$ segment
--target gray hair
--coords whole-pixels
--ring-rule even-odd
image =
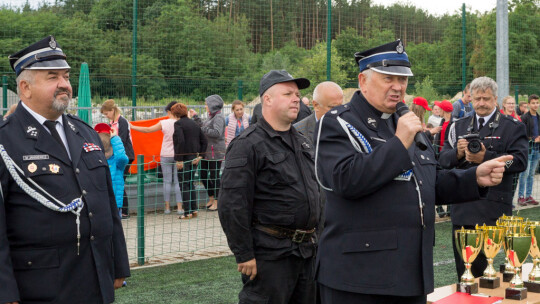
[[[20,98],[20,91],[19,86],[20,82],[24,80],[25,81],[29,83],[33,83],[34,79],[34,74],[32,71],[28,70],[24,70],[17,76],[16,80],[17,86],[17,94]]]
[[[320,99],[321,91],[325,89],[326,88],[333,88],[338,89],[343,95],[343,91],[341,88],[337,83],[330,81],[324,81],[326,82],[322,82],[316,86],[313,92],[313,100],[318,101],[316,102],[320,103]],[[366,77],[368,77],[367,74]]]
[[[484,76],[483,77],[479,77],[473,80],[470,85],[470,92],[478,91],[485,92],[489,89],[490,89],[495,97],[497,94],[498,87],[496,82],[492,79],[488,77]]]

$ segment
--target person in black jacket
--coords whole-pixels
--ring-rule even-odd
[[[179,171],[179,178],[181,185],[182,196],[184,204],[184,213],[183,218],[192,218],[194,213],[196,214],[198,209],[196,192],[193,185],[194,175],[197,169],[199,162],[202,158],[202,154],[206,151],[207,145],[207,140],[200,127],[197,123],[188,117],[188,111],[186,105],[182,103],[178,103],[171,108],[172,111],[180,113],[180,119],[174,123],[173,144],[176,164]]]
[[[466,229],[474,229],[475,225],[495,225],[497,219],[504,214],[512,215],[513,183],[514,175],[524,171],[527,165],[527,140],[524,125],[512,117],[502,115],[497,106],[497,83],[489,77],[478,77],[471,82],[470,88],[472,96],[473,111],[472,115],[459,119],[450,126],[449,133],[439,157],[439,164],[444,168],[473,168],[487,161],[503,155],[513,155],[513,161],[507,163],[502,181],[499,185],[488,189],[485,197],[468,201],[452,206],[452,213],[451,218],[454,232],[462,227]],[[486,256],[481,252],[472,264],[471,271],[475,277],[482,276],[487,264]],[[457,273],[459,279],[465,270],[464,264],[457,250],[454,237],[452,236]],[[481,146],[478,151],[469,147],[470,140],[461,137],[474,133],[479,136]]]
[[[252,111],[252,117],[250,121],[250,125],[252,125],[254,124],[262,118],[262,103],[256,104]]]
[[[534,177],[540,158],[540,120],[538,117],[539,99],[538,95],[533,94],[528,97],[529,107],[529,111],[525,113],[521,116],[522,121],[525,125],[529,145],[528,154],[528,163],[526,171],[521,174],[519,180],[518,201],[518,205],[525,206],[528,204],[532,205],[536,205],[540,204],[532,197],[532,190]]]
[[[314,280],[313,266],[316,247],[316,232],[320,218],[320,203],[319,188],[314,178],[313,148],[304,137],[291,126],[299,111],[299,89],[309,87],[309,80],[302,78],[294,78],[285,71],[272,70],[261,78],[259,93],[263,103],[263,117],[254,125],[250,126],[230,143],[228,147],[220,194],[219,217],[229,245],[235,256],[239,271],[242,275],[243,287],[239,295],[239,304],[256,303],[281,304],[286,303],[315,303],[316,286]]]

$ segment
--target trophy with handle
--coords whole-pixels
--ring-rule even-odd
[[[538,246],[538,240],[540,237],[540,221],[528,221],[524,224],[526,233],[530,233],[532,238],[531,245],[529,253],[533,261],[533,267],[528,277],[528,280],[523,283],[529,292],[540,293],[540,268],[539,264],[540,260],[540,249]]]
[[[500,250],[504,242],[505,228],[501,227],[493,226],[486,226],[485,224],[482,226],[475,225],[477,230],[482,230],[484,234],[483,239],[483,245],[482,249],[487,259],[488,265],[484,272],[482,277],[479,280],[481,288],[485,288],[494,289],[500,287],[500,278],[497,274],[497,272],[493,266],[493,260]]]
[[[484,232],[480,230],[468,230],[463,228],[455,231],[455,240],[457,250],[465,265],[465,272],[461,277],[460,282],[456,286],[456,290],[460,292],[469,293],[469,294],[478,292],[478,283],[476,283],[471,271],[471,264],[476,258],[482,249]]]
[[[505,227],[505,233],[520,233],[522,228],[523,218],[515,216],[509,216],[503,215],[496,221],[496,225],[500,227]],[[509,282],[514,275],[513,268],[505,254],[505,264],[500,265],[500,271],[503,276],[503,282]],[[505,246],[504,241],[502,246]]]
[[[524,285],[524,283],[521,278],[521,267],[528,255],[531,245],[532,238],[530,234],[520,233],[507,233],[505,237],[505,252],[508,259],[514,268],[514,276],[510,282],[510,286],[505,291],[505,299],[522,300],[527,298],[527,289]]]

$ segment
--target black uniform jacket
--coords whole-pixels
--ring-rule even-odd
[[[280,239],[253,228],[255,223],[278,226],[293,229],[309,229],[317,227],[320,215],[320,206],[319,187],[315,181],[313,157],[314,150],[304,137],[291,127],[293,147],[289,146],[282,138],[262,117],[258,123],[249,127],[231,142],[227,150],[225,166],[222,176],[220,195],[219,217],[230,247],[238,263],[245,262],[254,258],[261,259],[276,259],[289,255],[294,252],[300,252],[302,257],[306,258],[314,255],[314,242],[299,245],[290,239]]]
[[[512,211],[513,185],[513,176],[527,168],[528,154],[528,141],[525,130],[525,125],[515,119],[500,113],[497,109],[490,119],[478,133],[477,127],[476,114],[457,120],[447,131],[449,135],[439,156],[439,164],[445,168],[466,168],[474,165],[466,161],[464,156],[461,160],[457,160],[457,143],[459,136],[477,132],[481,138],[492,137],[482,140],[486,149],[484,160],[485,161],[504,155],[513,155],[513,160],[507,164],[502,182],[497,186],[488,188],[487,194],[484,199],[469,202],[452,207],[452,224],[457,225],[472,225],[479,224],[494,225],[497,218],[504,214],[510,215]]]
[[[71,213],[60,213],[49,209],[27,195],[15,182],[6,168],[4,161],[0,160],[0,179],[3,196],[0,200],[0,303],[19,301],[23,303],[110,303],[114,301],[113,279],[130,275],[125,241],[112,187],[107,161],[102,150],[86,151],[82,145],[93,144],[102,148],[98,135],[92,128],[77,118],[69,115],[63,115],[63,124],[71,155],[71,160],[49,133],[20,103],[15,112],[0,125],[0,142],[13,160],[24,172],[24,181],[36,189],[27,179],[29,177],[47,192],[65,204],[82,195],[85,204],[81,214],[81,226],[80,255],[77,255],[77,235],[76,216]]]
[[[414,144],[408,151],[388,127],[378,111],[367,102],[360,92],[356,92],[350,103],[330,110],[322,120],[322,131],[320,136],[317,169],[323,185],[334,190],[325,192],[327,198],[326,207],[325,228],[322,233],[317,256],[317,281],[331,288],[356,293],[403,296],[416,296],[430,293],[433,289],[433,256],[435,203],[465,201],[479,197],[475,170],[456,170],[452,171],[438,170],[433,147],[421,152]],[[348,136],[336,118],[341,117],[363,135],[373,150],[370,154],[357,152],[353,147]],[[418,194],[413,177],[410,181],[395,180],[396,176],[412,168],[420,190],[425,225],[422,226]],[[392,114],[390,118],[397,122],[397,114]]]
[[[534,124],[531,113],[529,112],[525,112],[527,113],[522,114],[521,118],[523,123],[525,126],[527,136],[531,141],[533,136],[534,130]],[[538,134],[540,134],[540,122],[538,125]]]

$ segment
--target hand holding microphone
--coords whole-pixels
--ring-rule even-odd
[[[426,139],[421,133],[423,130],[422,124],[418,117],[414,113],[410,112],[407,106],[404,103],[400,102],[396,105],[396,112],[400,117],[397,126],[395,135],[400,139],[404,146],[408,149],[411,145],[413,141],[415,142],[417,147],[421,150],[426,150],[429,144]]]

